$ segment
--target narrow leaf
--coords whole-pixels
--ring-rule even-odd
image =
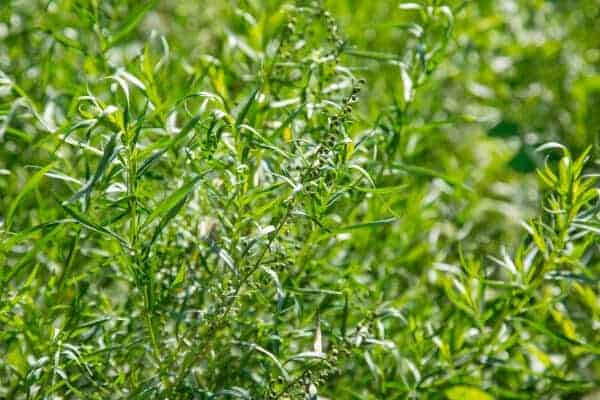
[[[259,93],[260,87],[256,87],[240,106],[238,111],[237,111],[235,123],[237,127],[242,124],[254,101],[258,93]]]
[[[102,176],[112,161],[116,156],[118,152],[116,141],[118,133],[116,131],[111,137],[104,149],[102,157],[94,174],[82,188],[68,199],[64,204],[67,205],[71,204],[83,196],[89,196],[93,190],[94,186]]]
[[[199,176],[186,183],[173,193],[169,196],[164,199],[155,207],[153,212],[147,217],[144,223],[144,226],[148,226],[150,224],[160,216],[163,215],[173,208],[185,197],[193,190],[196,184],[201,178],[201,176]]]
[[[37,186],[38,186],[42,178],[51,170],[55,163],[53,162],[36,172],[29,180],[21,191],[13,201],[9,207],[8,211],[6,215],[5,224],[5,231],[8,232],[12,225],[14,214],[19,204],[27,194],[33,190]]]
[[[128,20],[123,23],[119,28],[116,33],[113,34],[107,46],[108,47],[103,50],[107,50],[112,47],[118,44],[122,41],[139,25],[146,14],[154,7],[158,0],[154,0],[141,5],[137,9],[132,11],[129,16]]]
[[[128,248],[130,248],[126,240],[117,234],[106,228],[95,223],[89,220],[85,215],[74,209],[67,206],[68,205],[63,205],[63,209],[70,215],[75,219],[75,223],[79,224],[89,229],[112,237],[118,241],[123,245]]]

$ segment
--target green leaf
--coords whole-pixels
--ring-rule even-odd
[[[146,244],[145,249],[145,255],[149,254],[149,251],[156,240],[160,234],[167,225],[179,212],[185,203],[187,199],[187,193],[164,214],[158,224],[150,241]]]
[[[58,225],[74,222],[70,219],[63,219],[50,222],[44,223],[28,228],[10,236],[0,244],[0,248],[4,251],[8,250],[14,246],[35,235],[37,232],[46,230],[52,228],[54,228]]]
[[[170,195],[164,199],[155,207],[153,212],[148,216],[144,222],[143,226],[145,227],[149,225],[160,216],[164,215],[175,208],[194,188],[197,182],[199,182],[202,177],[203,176],[199,176],[184,184],[178,189]]]
[[[395,61],[397,62],[400,58],[400,56],[395,54],[375,52],[374,51],[354,50],[347,50],[346,53],[350,55],[355,57],[371,59],[381,61]]]
[[[174,280],[171,287],[175,287],[181,285],[184,281],[186,277],[187,273],[187,267],[185,263],[182,263]]]
[[[158,0],[153,0],[141,5],[130,13],[128,18],[118,29],[111,37],[107,45],[103,50],[105,51],[113,47],[121,42],[140,24],[142,20],[149,11],[157,4]]]
[[[83,50],[81,43],[66,36],[59,31],[55,29],[50,29],[50,27],[47,31],[56,41],[67,47],[72,48],[79,50]]]
[[[6,215],[5,230],[6,232],[10,231],[12,225],[14,214],[19,204],[28,193],[38,186],[42,178],[52,169],[56,162],[52,162],[46,166],[35,173],[29,180],[21,191],[13,201],[9,207],[8,211]]]
[[[136,173],[137,178],[144,176],[149,168],[158,161],[167,150],[163,148],[163,150],[156,151],[145,160],[143,161],[141,165],[138,169]]]
[[[372,178],[367,171],[358,165],[350,165],[349,168],[357,170],[358,172],[364,176],[371,185],[373,187],[377,186],[376,185]]]
[[[20,347],[19,342],[14,342],[9,351],[6,355],[6,360],[9,366],[15,369],[21,376],[25,376],[27,372],[28,367],[27,362],[22,352]]]
[[[118,132],[114,132],[104,149],[102,157],[94,174],[88,182],[80,188],[81,189],[70,197],[64,204],[67,205],[71,204],[83,196],[89,197],[95,185],[102,176],[112,161],[118,153],[117,142],[117,138]]]
[[[395,222],[397,218],[394,217],[380,220],[372,221],[356,224],[346,226],[332,230],[337,233],[345,232],[358,229],[369,228],[381,225],[389,224]]]
[[[445,392],[446,396],[449,400],[494,400],[494,397],[482,390],[478,388],[470,386],[458,385],[446,390]]]
[[[577,222],[572,224],[572,226],[583,230],[592,233],[596,235],[600,235],[600,224]]]
[[[600,347],[597,347],[593,344],[588,344],[578,340],[570,338],[559,332],[548,328],[540,323],[523,318],[519,317],[515,317],[514,320],[519,321],[527,325],[542,334],[566,346],[580,346],[585,349],[592,354],[600,355]]]
[[[406,191],[409,187],[409,185],[396,185],[398,186],[380,187],[369,188],[367,187],[355,187],[355,189],[361,192],[370,193],[379,195],[388,194],[398,193]]]
[[[252,400],[252,396],[244,389],[237,387],[232,387],[232,388],[220,390],[214,395],[209,398],[229,397],[242,398],[240,399]]]
[[[275,364],[280,371],[286,382],[289,378],[288,374],[286,370],[283,366],[283,365],[276,356],[264,348],[254,343],[250,343],[242,342],[242,344],[244,344],[250,347],[250,349],[258,352],[261,353],[271,359]]]
[[[306,352],[299,353],[297,354],[292,356],[286,360],[284,364],[286,364],[291,361],[295,361],[315,359],[319,359],[323,360],[327,358],[325,354],[321,352],[308,351]]]
[[[234,112],[236,116],[235,124],[238,126],[242,124],[254,101],[260,90],[260,86],[257,86],[244,101],[244,102],[240,104],[239,108]]]
[[[337,234],[351,231],[360,229],[371,228],[376,227],[382,225],[386,225],[395,222],[398,218],[394,217],[383,219],[350,225],[349,225],[334,229],[331,229],[326,233],[317,238],[317,241],[321,241],[329,238]]]
[[[74,218],[76,223],[81,225],[93,231],[107,235],[115,239],[125,247],[130,248],[127,242],[124,238],[113,232],[109,229],[99,225],[91,221],[83,214],[78,211],[63,204],[63,209],[70,215]]]
[[[199,113],[190,119],[182,128],[180,132],[179,131],[170,144],[171,149],[176,149],[187,135],[196,125],[201,119],[201,114]]]
[[[411,2],[406,2],[408,3],[403,3],[399,4],[398,8],[402,10],[420,10],[424,7],[423,6],[417,3]]]

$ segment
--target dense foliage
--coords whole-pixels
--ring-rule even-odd
[[[0,284],[0,399],[130,398],[193,399],[468,399],[594,398],[600,394],[600,214],[596,174],[600,152],[600,2],[596,0],[419,1],[313,0],[144,1],[134,0],[0,0]]]

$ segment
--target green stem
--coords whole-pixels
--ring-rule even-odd
[[[162,359],[160,351],[158,344],[157,337],[153,324],[150,306],[150,285],[146,284],[143,291],[144,295],[144,316],[148,331],[149,332],[152,344],[154,355],[159,365]]]

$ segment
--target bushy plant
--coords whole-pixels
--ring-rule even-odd
[[[594,133],[572,141],[563,129],[538,135],[522,131],[526,123],[507,116],[518,103],[505,105],[502,76],[497,77],[499,94],[485,88],[465,56],[464,42],[479,42],[478,56],[486,57],[509,39],[483,36],[470,23],[482,24],[492,4],[430,1],[416,3],[341,1],[234,1],[228,2],[42,1],[26,0],[0,5],[0,206],[0,281],[0,398],[329,399],[406,399],[576,398],[597,392],[599,382],[598,205]],[[588,50],[594,45],[574,45],[592,28],[572,23],[565,30],[574,48]],[[581,132],[593,118],[586,107],[579,115],[574,131]],[[489,118],[482,114],[493,97],[502,111]],[[459,96],[467,83],[476,98]],[[529,6],[515,2],[505,15]],[[500,32],[509,37],[517,24]]]

